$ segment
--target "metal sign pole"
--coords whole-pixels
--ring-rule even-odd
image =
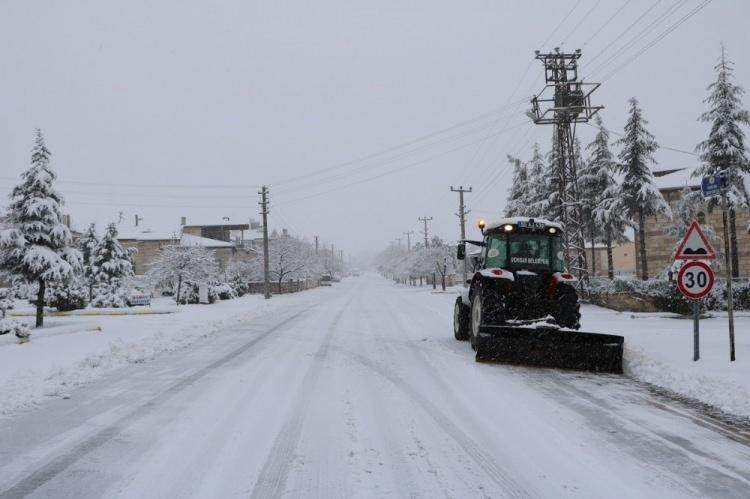
[[[700,308],[700,304],[699,300],[693,300],[694,330],[694,356],[693,361],[698,361],[700,357],[699,348],[699,330]]]

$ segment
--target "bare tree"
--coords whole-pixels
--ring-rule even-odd
[[[216,274],[218,267],[213,253],[205,248],[197,246],[184,246],[170,245],[162,248],[161,253],[147,273],[148,277],[154,285],[169,283],[176,288],[175,301],[179,304],[182,285],[185,281],[196,282],[206,281]]]

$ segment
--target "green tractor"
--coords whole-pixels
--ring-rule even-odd
[[[456,301],[454,309],[454,335],[457,340],[468,340],[475,351],[477,360],[493,360],[513,363],[622,373],[623,338],[619,336],[579,332],[581,316],[576,277],[565,270],[563,248],[563,226],[546,220],[518,217],[501,220],[489,225],[479,222],[484,237],[482,241],[461,241],[458,246],[458,259],[466,259],[466,243],[480,247],[481,251],[473,260],[474,274]]]

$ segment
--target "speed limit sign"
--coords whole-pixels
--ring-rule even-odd
[[[711,290],[714,284],[714,275],[712,269],[705,263],[701,261],[689,261],[683,265],[678,274],[677,279],[677,284],[680,291],[684,296],[690,299],[700,299],[706,296]]]

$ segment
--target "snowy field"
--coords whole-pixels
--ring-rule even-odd
[[[69,360],[64,369],[86,372],[87,384],[67,387],[35,408],[0,420],[0,497],[113,498],[268,497],[520,497],[746,497],[750,486],[750,428],[731,426],[688,404],[657,394],[623,376],[475,363],[467,343],[453,340],[451,326],[452,294],[396,285],[372,274],[322,289],[263,301],[259,296],[219,305],[183,309],[179,314],[116,318],[100,322],[103,331],[75,333],[81,335],[138,334],[146,352],[127,357],[113,353],[110,345],[124,340],[101,340],[98,351],[66,337],[79,356],[44,345],[63,335],[10,348],[31,353],[15,366],[23,374],[32,366],[49,373],[53,357]],[[612,314],[602,320],[626,324],[661,323],[667,319],[632,319]],[[98,353],[103,361],[98,368],[89,362]],[[181,339],[193,344],[179,349]],[[3,353],[3,364],[14,355]]]
[[[20,409],[31,407],[49,397],[65,397],[73,387],[100,377],[123,365],[143,362],[162,352],[175,350],[198,342],[210,341],[210,337],[239,323],[246,323],[255,317],[288,307],[318,300],[319,288],[298,294],[274,296],[272,300],[265,300],[262,295],[250,295],[209,305],[190,305],[176,306],[171,298],[159,298],[154,300],[151,307],[136,307],[124,309],[89,309],[73,312],[69,315],[45,317],[45,328],[32,331],[31,342],[21,345],[13,335],[0,336],[0,415],[9,415]],[[10,315],[31,325],[34,321],[33,307],[20,301]]]

